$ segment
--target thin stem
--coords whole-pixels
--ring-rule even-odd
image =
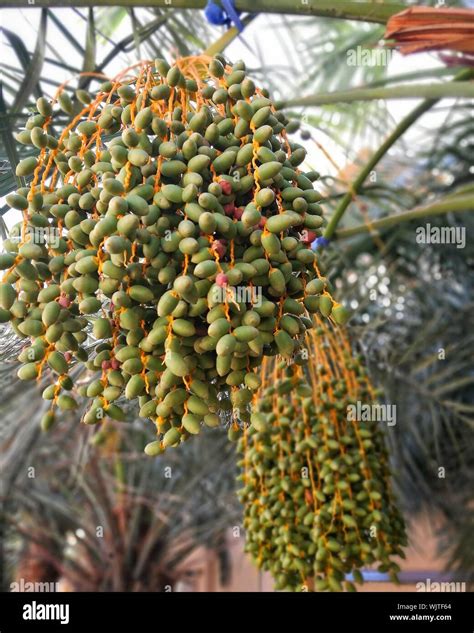
[[[422,207],[388,216],[380,219],[371,221],[370,224],[363,224],[350,228],[338,230],[336,234],[336,239],[345,239],[359,234],[386,229],[404,222],[424,218],[430,216],[439,215],[453,212],[474,211],[474,195],[464,195],[466,196],[448,197],[432,204]]]
[[[403,81],[413,81],[417,79],[425,79],[429,77],[440,77],[453,75],[457,72],[459,72],[459,67],[456,68],[452,67],[440,67],[438,68],[424,69],[381,78],[365,85],[368,88],[373,88]]]
[[[412,124],[417,121],[420,117],[439,101],[439,99],[427,99],[420,104],[402,120],[373,155],[363,168],[352,184],[349,191],[345,195],[336,209],[327,226],[324,235],[327,239],[331,238],[335,232],[338,224],[347,208],[353,199],[359,192],[367,177],[374,168],[387,152]],[[474,69],[468,68],[459,72],[453,80],[460,81],[471,79],[474,75]]]
[[[406,5],[401,3],[389,2],[382,3],[365,1],[356,2],[348,0],[310,0],[295,2],[295,0],[244,0],[235,0],[235,6],[238,11],[249,12],[286,14],[315,16],[354,20],[385,24],[391,16],[406,9]],[[124,6],[131,7],[137,6],[136,0],[35,0],[34,4],[28,4],[27,0],[16,1],[11,0],[2,3],[3,8],[35,8],[46,7],[50,9],[57,7]],[[204,9],[208,0],[145,0],[139,4],[145,7],[156,7],[172,9]]]
[[[279,106],[285,108],[301,106],[318,106],[337,103],[350,103],[356,101],[370,101],[376,99],[412,99],[427,98],[431,99],[450,98],[474,98],[474,85],[461,81],[452,81],[443,83],[407,85],[388,87],[365,87],[298,98],[287,101],[280,102]]]
[[[231,27],[216,41],[212,44],[204,51],[204,55],[213,56],[224,51],[239,35],[239,30],[235,27]],[[251,22],[254,16],[248,16],[242,20],[243,24],[246,26]]]

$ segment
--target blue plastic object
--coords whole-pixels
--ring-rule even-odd
[[[224,11],[222,7],[217,4],[212,0],[209,0],[204,10],[205,15],[209,23],[217,26],[226,25],[230,22]]]
[[[243,32],[244,26],[235,7],[234,0],[221,0],[222,5],[218,4],[213,0],[209,0],[205,8],[204,12],[207,19],[211,24],[219,26],[226,25],[229,29],[234,24],[239,31],[239,32]]]
[[[221,0],[222,4],[227,15],[231,21],[240,32],[244,31],[244,26],[240,19],[239,14],[235,7],[234,0]]]

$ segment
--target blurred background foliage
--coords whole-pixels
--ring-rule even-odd
[[[440,547],[450,552],[450,570],[459,571],[461,580],[474,580],[474,276],[473,215],[452,213],[425,219],[432,225],[466,228],[466,246],[418,244],[415,233],[420,221],[404,222],[374,235],[369,221],[418,207],[459,190],[473,191],[474,133],[471,103],[443,99],[387,154],[344,215],[343,228],[364,224],[370,229],[346,239],[336,239],[323,256],[325,269],[337,287],[339,298],[355,311],[350,327],[355,349],[365,357],[373,379],[386,401],[397,405],[397,425],[386,429],[397,487],[408,520],[424,513],[443,518]],[[153,432],[131,410],[127,426],[111,422],[99,430],[83,428],[72,415],[46,436],[37,426],[43,407],[38,386],[17,385],[15,360],[21,346],[6,326],[0,326],[1,443],[3,455],[3,532],[6,564],[2,590],[32,560],[49,579],[64,578],[74,590],[152,590],[183,579],[182,561],[200,544],[215,549],[221,558],[223,578],[229,572],[224,543],[226,530],[241,521],[234,493],[235,461],[224,432],[209,431],[180,449],[152,461],[140,452]],[[4,22],[0,111],[0,199],[18,186],[13,167],[29,151],[15,141],[14,132],[22,127],[37,96],[52,96],[62,82],[83,72],[111,75],[139,60],[198,54],[222,36],[222,30],[207,25],[200,11],[115,7],[84,9],[34,9],[21,12],[36,34],[33,40],[7,18]],[[369,48],[380,44],[384,26],[321,18],[264,15],[253,20],[242,36],[225,51],[231,59],[243,55],[254,78],[278,99],[364,86],[378,86],[450,78],[460,67],[443,66],[431,58],[422,69],[394,74],[385,66],[349,67],[346,52],[358,46]],[[308,165],[321,170],[320,189],[327,197],[326,211],[329,216],[363,164],[397,122],[393,110],[382,100],[292,110],[291,114],[302,121],[300,134],[309,152]],[[72,96],[77,86],[94,89],[97,80],[86,75],[65,86]],[[0,235],[7,235],[6,205],[0,207]],[[108,538],[96,539],[94,533],[96,524],[107,525]],[[283,52],[273,64],[268,51],[276,42]],[[163,478],[165,467],[173,468],[173,478]]]

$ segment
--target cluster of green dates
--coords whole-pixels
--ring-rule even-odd
[[[252,414],[252,424],[238,443],[243,486],[238,493],[244,508],[244,524],[246,532],[246,548],[259,567],[272,572],[277,590],[298,591],[355,591],[355,584],[364,582],[361,569],[376,565],[380,572],[387,572],[394,582],[399,568],[391,557],[404,555],[402,548],[406,543],[403,519],[398,511],[391,491],[387,458],[382,433],[376,422],[348,421],[346,410],[355,397],[348,395],[347,385],[330,372],[320,380],[319,386],[325,395],[314,397],[315,387],[304,375],[294,375],[294,367],[280,365],[278,379],[260,394],[259,411]],[[364,387],[364,374],[355,361],[347,360],[355,366],[361,387],[358,397],[364,402],[370,401],[370,394]]]
[[[31,341],[21,354],[20,379],[33,380],[45,372],[54,379],[42,394],[53,405],[42,421],[45,429],[53,424],[56,411],[77,408],[84,397],[89,400],[82,421],[92,425],[106,417],[125,420],[124,401],[138,399],[140,415],[155,422],[159,436],[145,451],[154,455],[198,432],[203,425],[219,425],[219,410],[231,408],[247,417],[249,404],[261,383],[257,371],[265,354],[295,355],[306,328],[311,326],[309,315],[318,311],[341,322],[348,317],[343,307],[333,303],[309,245],[323,225],[320,195],[312,185],[319,175],[298,169],[305,158],[305,148],[286,139],[287,119],[246,75],[243,61],[231,66],[220,56],[205,61],[206,72],[185,74],[186,59],[171,68],[163,59],[146,69],[146,81],[103,82],[95,96],[79,89],[74,102],[65,91],[58,96],[59,109],[71,116],[71,123],[58,134],[56,105],[40,97],[36,110],[15,138],[35,152],[19,162],[15,173],[29,184],[6,197],[9,205],[23,213],[23,220],[4,243],[0,266],[4,273],[0,289],[0,322],[10,322],[17,335]],[[88,379],[77,388],[69,373],[78,364],[85,364]]]

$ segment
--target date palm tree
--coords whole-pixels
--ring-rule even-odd
[[[368,17],[363,3],[342,2],[338,20],[330,17],[334,2],[312,5],[313,15],[305,15],[304,5],[274,0],[274,13],[295,15],[271,16],[270,33],[287,50],[285,66],[272,65],[259,42],[259,15],[253,19],[241,38],[254,61],[256,79],[265,84],[294,118],[302,121],[301,136],[328,164],[328,173],[321,173],[320,188],[325,197],[331,244],[322,257],[326,272],[355,313],[351,326],[355,346],[366,359],[374,382],[383,390],[386,400],[397,405],[397,424],[387,435],[398,486],[408,518],[428,511],[444,518],[440,544],[451,549],[451,567],[470,579],[474,576],[473,543],[474,438],[473,311],[474,299],[472,239],[459,249],[456,244],[435,245],[417,240],[417,228],[426,226],[464,229],[467,236],[473,234],[474,189],[471,183],[474,149],[471,103],[455,96],[470,92],[459,84],[473,74],[462,59],[431,69],[399,75],[388,74],[386,66],[352,68],[346,63],[348,50],[381,45],[386,19],[405,5],[379,2]],[[66,419],[47,441],[40,433],[37,422],[41,408],[35,387],[19,391],[13,372],[19,344],[5,326],[1,326],[2,444],[5,456],[5,487],[9,498],[8,525],[19,526],[19,517],[52,516],[41,538],[53,537],[49,549],[60,574],[68,574],[80,588],[76,555],[64,560],[65,538],[81,526],[86,535],[77,545],[92,568],[105,564],[108,540],[97,542],[91,531],[101,515],[123,540],[118,566],[112,565],[101,587],[136,587],[175,578],[171,544],[176,533],[163,517],[178,517],[175,524],[189,529],[191,544],[199,543],[218,517],[217,543],[235,508],[222,512],[211,504],[200,529],[198,521],[186,523],[185,516],[199,516],[200,503],[190,506],[186,496],[202,475],[198,445],[185,449],[179,463],[195,479],[170,480],[150,503],[157,472],[167,460],[150,463],[131,452],[91,456],[84,434],[74,431],[72,445],[65,438]],[[199,10],[204,2],[174,2],[171,8],[157,1],[154,9],[136,8],[124,0],[120,7],[73,9],[78,27],[74,33],[53,9],[41,9],[34,50],[12,28],[3,28],[4,45],[15,54],[15,62],[2,62],[3,83],[0,95],[1,149],[0,198],[18,186],[13,167],[28,151],[15,141],[14,131],[21,127],[36,96],[52,94],[66,77],[83,73],[109,74],[139,59],[223,50],[236,39],[235,28],[225,33],[207,24]],[[48,481],[28,483],[26,469],[42,457],[46,446],[48,462],[65,474],[59,487]],[[421,79],[428,98],[401,121],[391,119],[387,98],[419,95]],[[218,450],[212,457],[213,479],[233,471],[232,455],[221,461]],[[141,421],[130,424],[130,438],[120,431],[120,446],[128,445],[143,433]],[[95,87],[93,75],[84,75],[66,88],[73,97],[75,87]],[[330,139],[344,160],[335,161],[321,139]],[[154,559],[157,567],[146,567],[136,543]],[[125,481],[113,474],[113,464],[126,470]],[[64,60],[58,38],[67,44],[71,54]],[[252,11],[254,3],[241,1],[238,6]],[[0,230],[5,234],[6,226],[0,209]],[[226,478],[225,495],[233,486]],[[126,35],[117,38],[116,33],[125,27]],[[223,450],[217,438],[208,441]],[[130,533],[120,532],[123,520]]]

